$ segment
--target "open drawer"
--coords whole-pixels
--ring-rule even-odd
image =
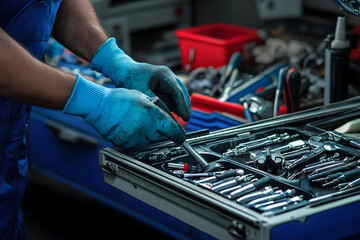
[[[145,148],[125,152],[117,147],[101,149],[100,154],[100,167],[104,172],[105,182],[157,208],[166,213],[219,239],[342,239],[360,234],[360,191],[355,180],[360,178],[360,141],[355,134],[340,133],[335,130],[350,121],[360,118],[360,98],[355,98],[339,103],[253,123],[187,138],[187,142],[193,146],[208,162],[215,162],[222,166],[215,171],[203,173],[201,167],[180,147],[169,141],[153,144]]]

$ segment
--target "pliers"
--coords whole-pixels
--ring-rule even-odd
[[[295,112],[299,110],[300,106],[299,96],[299,92],[301,77],[300,73],[294,68],[285,67],[281,69],[280,68],[275,96],[274,104],[274,108],[273,115],[277,116],[278,113],[279,103],[281,92],[283,95],[283,99],[288,113]]]

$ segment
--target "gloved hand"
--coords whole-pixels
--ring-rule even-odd
[[[164,111],[151,102],[147,96],[135,90],[131,90],[120,88],[108,88],[101,86],[89,81],[78,75],[74,88],[63,110],[66,113],[81,116],[89,123],[106,139],[110,141],[114,144],[123,148],[142,147],[153,141],[160,140],[165,136],[177,142],[183,142],[185,139],[185,132],[181,125],[176,122]]]
[[[164,66],[158,66],[137,62],[127,55],[118,47],[114,38],[109,38],[103,45],[99,47],[92,60],[90,65],[92,69],[102,73],[105,76],[111,79],[117,87],[137,90],[145,94],[150,97],[158,96],[167,106],[170,110],[180,116],[183,120],[188,121],[190,117],[190,99],[189,94],[185,87],[170,69]]]

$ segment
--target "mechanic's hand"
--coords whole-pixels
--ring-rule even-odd
[[[188,121],[190,117],[190,99],[189,94],[185,87],[182,83],[168,67],[164,66],[158,66],[137,62],[127,55],[116,45],[116,41],[114,38],[110,38],[98,49],[93,58],[90,65],[92,69],[102,73],[113,81],[117,87],[137,90],[145,94],[150,97],[158,96],[168,107],[173,112],[180,116],[183,120]]]
[[[101,86],[89,81],[78,75],[77,80],[71,95],[66,104],[63,111],[70,114],[81,116],[89,123],[106,139],[118,146],[128,149],[134,147],[142,147],[153,141],[161,140],[165,136],[177,142],[183,142],[185,139],[185,132],[181,125],[176,122],[165,112],[150,101],[149,97],[135,90],[130,90],[122,88],[108,88]]]

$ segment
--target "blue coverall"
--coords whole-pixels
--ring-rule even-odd
[[[27,153],[26,134],[31,105],[26,103],[10,99],[0,96],[0,239],[25,239],[25,234],[23,220],[21,212],[21,203],[25,189],[27,180],[28,162]],[[38,59],[42,58],[45,47],[50,36],[57,12],[62,0],[0,0],[0,27]]]

